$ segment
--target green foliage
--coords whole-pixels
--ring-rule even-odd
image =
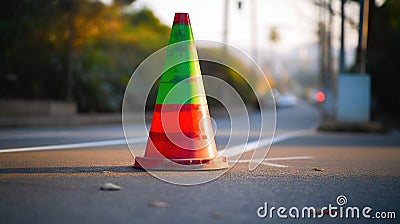
[[[47,99],[67,99],[69,67],[72,71],[73,101],[77,103],[80,112],[109,111],[120,111],[124,91],[132,73],[135,69],[144,59],[155,51],[168,44],[170,28],[159,21],[149,9],[144,9],[128,13],[125,7],[130,4],[132,0],[117,0],[111,5],[106,5],[99,1],[91,0],[21,0],[17,1],[0,1],[0,96],[4,98]],[[200,62],[204,74],[212,74],[230,83],[239,93],[246,102],[255,103],[255,96],[250,87],[246,82],[236,71],[214,63]],[[227,55],[227,60],[246,69],[247,65],[231,55]],[[158,87],[156,83],[148,99],[150,103],[155,101]],[[221,54],[220,49],[206,49],[209,54]],[[251,83],[258,82],[254,77],[247,77]]]
[[[20,0],[18,1],[1,1],[0,6],[0,93],[2,98],[50,99],[67,99],[67,76],[68,66],[72,66],[74,101],[78,103],[79,111],[120,111],[124,89],[135,67],[151,53],[167,44],[169,32],[169,28],[161,23],[150,10],[146,9],[126,14],[123,9],[133,1],[114,1],[114,5],[106,5],[99,1],[87,0]]]
[[[252,74],[252,70],[239,58],[227,52],[222,49],[216,48],[199,48],[198,51],[200,58],[212,58],[216,55],[221,55],[223,59],[222,61],[228,65],[234,65],[242,71],[243,75],[247,75],[244,77],[236,71],[228,67],[221,64],[209,61],[200,61],[201,70],[203,75],[208,75],[216,77],[226,82],[234,88],[238,93],[246,104],[255,105],[257,104],[257,98],[250,85],[257,86],[257,76],[254,74]],[[208,103],[212,106],[221,106],[218,104],[212,104],[217,102],[211,101]],[[265,87],[266,90],[269,87]],[[254,91],[258,91],[255,88]]]
[[[400,2],[397,0],[387,0],[385,4],[382,7],[378,8],[372,2],[370,8],[370,18],[367,57],[367,72],[371,74],[372,80],[372,87],[373,95],[376,100],[378,111],[381,115],[383,113],[398,118],[400,113],[400,94],[397,94],[395,90],[397,89],[400,82],[399,67],[400,37]]]

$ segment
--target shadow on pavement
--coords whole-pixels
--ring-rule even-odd
[[[91,167],[56,167],[34,168],[0,168],[0,174],[28,174],[36,173],[40,174],[49,173],[94,173],[115,172],[125,173],[128,172],[146,172],[142,170],[133,169],[133,167],[131,166],[93,166]]]

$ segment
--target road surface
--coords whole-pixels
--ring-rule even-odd
[[[248,161],[251,157],[252,151],[245,153],[239,162],[226,173],[211,182],[194,186],[182,186],[166,183],[145,172],[132,169],[133,158],[127,146],[122,143],[123,133],[121,126],[25,129],[5,129],[0,131],[0,223],[202,223],[315,223],[319,222],[330,223],[399,223],[400,187],[400,135],[395,132],[384,134],[324,133],[314,131],[320,117],[317,109],[305,103],[300,103],[297,107],[280,109],[277,113],[277,137],[266,158],[258,168],[252,171],[248,171]],[[323,214],[323,218],[280,218],[274,210],[266,215],[273,214],[273,217],[259,218],[256,211],[266,204],[270,207],[285,207],[288,211],[292,206],[300,209],[311,206],[316,208],[315,215]],[[372,208],[371,218],[332,218],[322,208],[330,204],[338,207],[329,211],[339,214],[340,207],[344,208],[357,206],[361,209],[367,206]],[[197,175],[213,175],[213,171],[207,172],[163,172],[166,176],[179,179],[193,178]],[[220,128],[216,138],[219,148],[227,143],[224,131],[228,123],[223,119],[217,119],[217,124]],[[132,125],[132,137],[139,139],[137,149],[144,148],[146,133]],[[123,187],[118,191],[101,191],[100,187],[107,182],[111,182]],[[394,214],[389,212],[395,212],[396,219],[378,219],[379,214]],[[251,127],[257,129],[258,118],[256,114],[250,119]],[[345,196],[348,203],[341,206],[337,205],[338,196]],[[11,149],[15,151],[29,149],[24,152],[4,152]],[[49,150],[40,150],[50,145],[54,147]],[[87,142],[97,143],[88,147]],[[266,138],[272,133],[266,132],[264,137]],[[256,134],[250,136],[250,141],[255,138]],[[237,120],[244,119],[239,117],[232,117]]]

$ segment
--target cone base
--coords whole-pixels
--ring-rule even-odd
[[[211,160],[205,159],[175,159],[157,158],[153,158],[136,156],[135,161],[133,167],[138,169],[155,170],[172,170],[170,171],[177,170],[187,171],[202,170],[216,170],[229,168],[228,162],[226,157],[219,157],[215,159]]]

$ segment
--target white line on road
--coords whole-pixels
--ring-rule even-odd
[[[279,164],[266,162],[262,162],[261,164],[269,166],[277,167],[281,168],[285,168],[289,166],[285,165],[283,165]],[[235,162],[242,163],[246,163],[250,161],[244,160],[239,160]]]
[[[114,139],[116,140],[96,141],[92,142],[76,143],[67,144],[51,145],[43,146],[25,147],[5,149],[0,149],[0,153],[21,152],[33,151],[54,150],[67,149],[84,148],[97,147],[108,146],[125,145],[127,141],[124,139]],[[255,149],[268,146],[271,142],[271,138],[267,138],[259,141],[247,142],[249,143],[236,146],[232,147],[221,152],[224,156],[229,157],[233,157],[241,154]],[[307,135],[311,133],[309,130],[303,130],[277,136],[273,139],[272,143],[276,143],[292,138]],[[147,141],[147,137],[141,137],[129,139],[129,144],[141,143],[145,143]]]
[[[230,148],[219,153],[220,156],[225,156],[229,158],[241,155],[247,152],[254,150],[258,148],[267,147],[273,144],[287,140],[291,138],[303,136],[308,135],[315,133],[314,129],[307,130],[301,130],[278,136],[272,139],[268,138],[258,141],[249,142],[249,143],[236,146]],[[270,166],[282,168],[285,168],[289,166],[267,162],[265,161],[269,160],[272,161],[283,160],[306,159],[312,158],[308,156],[297,156],[295,157],[283,157],[260,159],[256,159],[252,161],[250,160],[241,160],[237,161],[240,163],[254,162],[265,165]],[[258,162],[263,161],[260,163]]]
[[[283,141],[288,139],[302,136],[309,135],[314,133],[314,130],[299,130],[301,131],[296,131],[274,137],[271,143],[271,138],[268,138],[257,141],[248,142],[248,143],[232,147],[221,152],[219,154],[226,157],[234,157],[242,154],[249,151],[256,150],[254,149],[270,146],[270,144],[275,144]]]
[[[19,152],[35,151],[50,150],[69,149],[82,148],[97,147],[106,146],[125,145],[127,141],[124,139],[114,139],[116,140],[96,141],[92,142],[76,143],[68,144],[50,145],[46,146],[24,147],[18,148],[4,149],[0,149],[0,153]],[[128,140],[130,144],[135,143],[142,143],[147,141],[147,137],[142,137],[138,138],[133,138]]]
[[[287,165],[283,165],[274,163],[266,162],[267,161],[276,161],[295,160],[310,159],[313,157],[307,156],[293,156],[289,157],[278,157],[261,159],[257,159],[252,162],[256,162],[263,161],[261,164],[275,167],[284,168],[288,167]],[[236,163],[234,162],[243,163],[247,163],[251,161],[250,159],[245,159],[247,160],[237,160],[239,161],[232,160],[227,162],[231,162]]]
[[[276,157],[272,158],[258,159],[254,160],[254,162],[261,161],[259,160],[266,161],[277,161],[294,160],[310,159],[313,157],[309,156],[293,156],[289,157]],[[239,160],[244,163],[252,161],[249,159],[245,159],[247,160]]]
[[[266,162],[264,162],[260,163],[267,166],[271,166],[281,168],[285,168],[289,166],[285,165],[284,165],[272,163]]]

